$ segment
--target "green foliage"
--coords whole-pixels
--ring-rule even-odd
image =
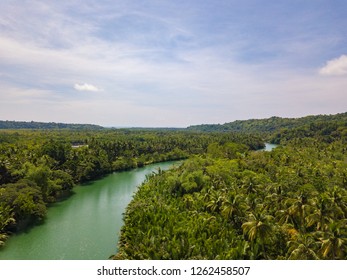
[[[10,215],[16,222],[27,219],[41,219],[45,217],[46,211],[46,206],[43,200],[43,197],[39,187],[35,184],[31,182],[26,180],[21,181],[13,184],[6,184],[1,186],[0,193],[1,193],[0,202],[4,207],[11,210]],[[10,224],[6,224],[5,228]]]
[[[75,183],[96,179],[110,172],[130,169],[161,161],[187,159],[179,168],[148,176],[124,214],[125,225],[122,229],[117,259],[347,259],[347,148],[347,113],[328,116],[311,116],[295,119],[272,118],[260,120],[237,121],[222,125],[203,125],[180,130],[174,129],[97,129],[87,130],[83,127],[61,127],[57,124],[52,124],[57,130],[37,130],[0,130],[0,246],[4,241],[9,231],[26,221],[44,218],[47,205],[70,191]],[[264,139],[281,145],[271,152],[254,151],[264,147]],[[37,127],[37,123],[30,123],[29,127]],[[26,122],[23,127],[29,128]]]
[[[224,147],[228,142],[245,143],[254,146],[260,145],[263,141],[258,137],[249,136],[245,137],[234,134],[208,134],[175,130],[105,129],[84,130],[88,127],[62,126],[58,124],[24,123],[16,123],[6,122],[7,127],[21,126],[22,130],[0,130],[0,186],[2,191],[0,201],[4,203],[4,211],[10,209],[10,216],[16,220],[16,225],[7,223],[6,215],[0,216],[0,221],[3,226],[0,233],[4,234],[7,230],[12,230],[28,221],[33,221],[44,218],[47,205],[70,193],[75,183],[96,179],[113,171],[120,171],[134,168],[156,162],[183,159],[206,151],[209,144],[216,143]],[[205,178],[200,171],[185,175],[180,178],[178,187],[182,193],[192,193],[201,189]],[[29,130],[24,128],[37,128],[38,126],[43,129],[37,130]],[[48,130],[53,126],[59,130]]]
[[[323,135],[330,135],[332,132],[337,130],[337,127],[345,125],[347,120],[347,113],[340,113],[342,114],[330,115],[324,115],[308,116],[300,118],[287,118],[273,117],[265,119],[259,119],[239,120],[221,125],[219,124],[208,124],[191,126],[187,128],[192,131],[213,132],[231,132],[254,133],[272,133],[288,132],[297,131],[294,133],[298,134],[301,130],[301,136],[307,136],[315,134],[318,130]],[[346,129],[340,129],[342,134],[345,133]],[[278,136],[283,138],[283,134]]]
[[[37,122],[32,121],[30,122],[8,121],[0,121],[0,129],[72,129],[77,130],[75,129],[86,130],[84,129],[93,130],[99,130],[104,128],[102,127],[97,125],[87,124],[73,124],[57,123],[51,122],[49,123]]]
[[[331,143],[322,142],[314,138],[299,141],[296,139],[270,152],[249,152],[241,146],[210,144],[206,155],[193,157],[187,160],[178,168],[150,177],[139,190],[127,209],[119,243],[119,251],[115,259],[347,259],[347,186],[346,182],[347,158],[345,146],[339,139]],[[232,156],[226,155],[224,147],[232,147]]]

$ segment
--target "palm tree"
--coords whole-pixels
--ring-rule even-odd
[[[268,208],[274,208],[274,207],[278,209],[281,205],[285,199],[286,197],[282,186],[278,184],[271,184],[267,187],[266,192],[269,193],[265,198],[266,203],[267,201]]]
[[[12,210],[12,208],[4,203],[0,203],[0,233],[4,231],[6,227],[16,223],[15,219],[12,217],[14,217],[14,213]],[[0,193],[1,195],[1,191]]]
[[[260,209],[263,205],[262,202],[263,202],[261,198],[256,194],[252,193],[246,195],[246,199],[245,200],[248,206],[250,212],[251,211],[256,212],[258,207],[261,206]]]
[[[306,220],[308,228],[314,225],[315,225],[315,229],[319,231],[321,230],[325,230],[328,224],[332,222],[331,207],[329,207],[329,201],[327,197],[323,194],[318,197],[317,202],[313,211],[311,214],[307,215]]]
[[[293,218],[293,220],[300,231],[301,230],[304,234],[306,231],[305,220],[307,213],[308,213],[311,206],[312,202],[305,193],[300,193],[299,195],[294,198],[289,198],[286,200],[286,204],[291,206],[288,207],[289,213]]]
[[[297,228],[299,227],[296,225],[294,217],[292,211],[288,208],[284,209],[282,209],[276,212],[276,218],[278,222],[280,225],[284,225],[288,224],[293,226]]]
[[[4,245],[6,240],[8,237],[8,235],[3,231],[6,231],[6,228],[11,225],[16,223],[15,219],[13,218],[14,214],[14,213],[10,207],[4,203],[0,203],[0,247]]]
[[[185,204],[186,209],[189,209],[187,210],[191,209],[194,203],[194,200],[192,195],[190,194],[185,194],[183,197],[183,201]]]
[[[342,259],[346,255],[347,243],[347,228],[346,226],[347,220],[340,220],[342,221],[334,222],[330,223],[328,227],[328,231],[320,233],[321,237],[320,238],[321,244],[320,253],[323,258],[328,259]]]
[[[216,190],[212,187],[210,191],[205,195],[206,202],[206,206],[208,210],[210,210],[211,213],[218,212],[219,212],[222,204],[223,198],[224,193],[218,190]]]
[[[254,212],[249,215],[249,220],[242,224],[243,233],[251,243],[251,245],[257,256],[257,245],[260,245],[262,248],[262,253],[264,258],[266,258],[265,243],[271,241],[273,231],[273,227],[272,223],[273,217],[259,212]]]
[[[247,209],[247,205],[244,201],[244,199],[242,195],[233,193],[230,193],[227,199],[226,199],[222,202],[221,211],[222,216],[229,220],[233,223],[234,226],[239,222],[241,221],[245,214],[245,210]]]
[[[315,250],[317,246],[317,243],[311,235],[305,234],[297,234],[297,236],[295,239],[288,242],[288,246],[289,248],[288,252],[289,256],[288,259],[293,260],[318,260],[319,258],[316,253]]]
[[[347,212],[347,198],[346,191],[343,189],[336,186],[333,186],[335,187],[329,189],[326,194],[327,194],[332,208],[334,209],[333,212],[334,216],[336,219],[340,218],[346,218]]]

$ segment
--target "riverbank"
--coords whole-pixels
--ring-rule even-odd
[[[26,215],[22,218],[12,219],[9,213],[7,222],[6,231],[0,232],[0,248],[5,245],[9,238],[14,234],[19,233],[44,222],[46,216],[47,208],[54,206],[57,203],[68,198],[74,194],[74,185],[71,178],[65,179],[63,179],[69,181],[68,186],[61,190],[55,192],[55,195],[50,197],[49,201],[43,201],[41,197],[40,199],[36,196],[31,196],[27,199],[23,200],[33,200],[34,204],[40,201],[41,205],[38,206],[37,209],[32,209],[33,214]],[[114,172],[121,172],[135,169],[158,163],[182,160],[188,157],[176,151],[172,153],[164,154],[159,157],[153,157],[151,160],[143,161],[136,158],[121,158],[115,162],[112,170],[105,169],[101,172],[98,172],[98,175],[93,177],[88,180],[81,180],[78,184],[88,184],[94,181],[102,178]],[[18,188],[22,189],[26,187],[26,182],[18,184]],[[48,176],[48,171],[45,170],[43,176]],[[39,180],[48,180],[46,177]],[[29,204],[26,208],[32,208]],[[33,188],[34,193],[38,191]],[[0,208],[2,215],[3,213],[2,208]],[[24,213],[29,211],[27,210],[23,210]],[[42,173],[40,169],[37,173]],[[14,208],[12,204],[9,208]],[[40,215],[35,215],[40,211]],[[76,149],[83,148],[85,147],[80,147]],[[15,222],[8,222],[12,220]],[[12,199],[14,202],[15,198]]]
[[[123,214],[139,185],[145,180],[148,175],[158,172],[158,169],[165,170],[181,163],[180,161],[153,164],[128,171],[112,173],[100,179],[76,186],[74,190],[75,194],[68,199],[54,204],[48,209],[47,218],[43,223],[16,234],[11,237],[0,251],[0,259],[14,260],[19,259],[43,259],[47,260],[68,259],[107,259],[117,250],[118,234],[123,223]]]
[[[226,153],[228,146],[217,147],[204,157],[194,157],[189,159],[179,168],[153,177],[141,187],[128,207],[124,217],[125,221],[120,240],[118,253],[113,257],[118,260],[136,260],[231,259],[278,260],[291,259],[346,259],[347,246],[342,242],[340,247],[326,251],[327,246],[336,232],[346,233],[347,202],[346,179],[346,155],[345,142],[340,140],[327,144],[317,139],[299,139],[274,149],[270,152]],[[312,241],[308,251],[300,251],[303,238],[308,238]],[[326,212],[324,220],[317,218],[317,213],[322,213],[322,208],[335,211]]]

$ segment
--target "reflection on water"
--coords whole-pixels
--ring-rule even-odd
[[[106,259],[117,251],[118,234],[123,223],[122,216],[126,208],[138,186],[145,180],[146,175],[158,170],[159,167],[163,170],[170,168],[175,162],[167,162],[152,165],[130,171],[115,173],[109,175],[99,180],[94,181],[84,185],[77,186],[74,189],[75,194],[68,199],[54,204],[49,210],[45,222],[13,236],[8,240],[4,248],[0,249],[0,259],[6,259],[10,260],[21,259],[43,259],[47,260],[62,259],[73,260],[71,259],[84,260],[91,259],[95,260],[100,259]]]

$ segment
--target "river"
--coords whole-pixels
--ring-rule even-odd
[[[277,147],[279,145],[277,144],[265,143],[265,148],[261,150],[266,151],[270,151]]]
[[[4,247],[0,251],[0,260],[60,260],[102,260],[107,259],[117,251],[118,236],[123,222],[122,218],[126,208],[138,186],[145,180],[146,175],[158,170],[158,168],[165,170],[173,166],[176,162],[166,162],[151,165],[129,171],[114,173],[103,178],[86,184],[75,186],[74,195],[63,201],[55,203],[48,209],[47,217],[43,223],[32,227],[23,232],[11,236]]]

